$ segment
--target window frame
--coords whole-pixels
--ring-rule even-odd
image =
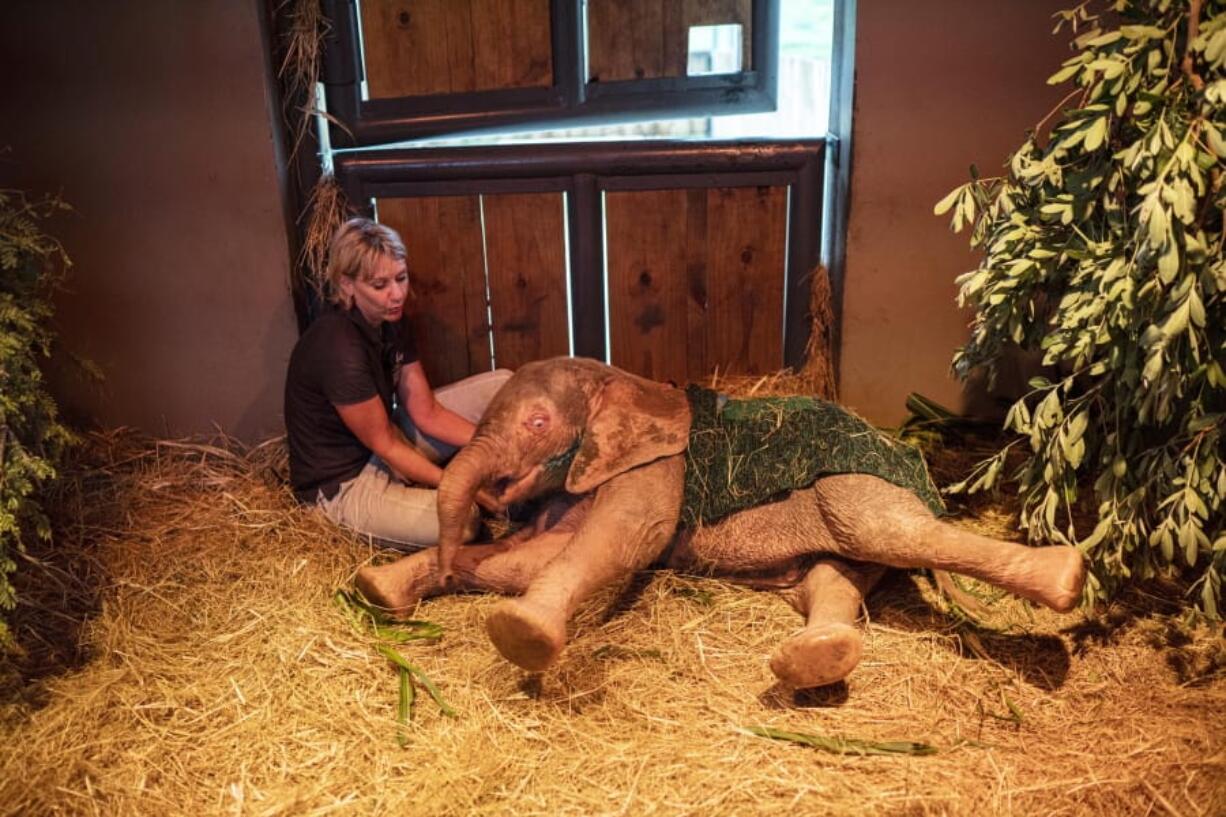
[[[777,98],[779,31],[779,0],[752,0],[750,39],[754,69],[731,74],[589,82],[584,74],[583,0],[550,0],[553,83],[550,87],[505,89],[363,100],[361,91],[364,69],[360,43],[357,0],[321,0],[325,16],[332,22],[325,41],[321,75],[329,119],[329,134],[333,148],[369,147],[429,137],[505,131],[530,126],[539,129],[659,119],[774,111]]]

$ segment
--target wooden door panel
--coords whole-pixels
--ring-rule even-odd
[[[588,82],[625,80],[665,76],[664,59],[665,52],[663,10],[660,0],[632,0],[628,2],[613,0],[590,0],[588,7]]]
[[[709,298],[706,327],[708,361],[719,364],[722,371],[743,374],[766,374],[783,366],[783,296],[787,207],[787,189],[783,187],[741,187],[709,190],[707,196],[707,283]]]
[[[479,196],[386,198],[377,201],[380,221],[397,230],[406,244],[408,269],[414,294],[410,301],[408,312],[423,365],[432,384],[439,386],[491,368],[489,345]]]
[[[553,81],[552,50],[549,0],[368,0],[360,5],[366,80],[369,96],[374,99],[527,87],[549,87]]]
[[[616,365],[652,379],[685,382],[689,367],[687,352],[689,345],[687,317],[689,311],[686,275],[678,273],[687,269],[687,192],[682,190],[633,192],[611,192],[606,195],[606,235],[609,249],[607,270],[611,361]]]
[[[787,187],[742,187],[695,190],[636,191],[609,192],[606,196],[606,250],[612,363],[650,378],[680,382],[705,380],[714,368],[733,374],[764,374],[783,366],[783,295],[786,247]]]
[[[473,8],[473,57],[476,75],[473,90],[551,86],[553,82],[550,0],[471,0]]]
[[[686,285],[687,289],[686,312],[687,334],[687,380],[703,379],[714,367],[709,362],[708,345],[706,336],[709,299],[707,249],[708,212],[706,207],[707,189],[693,189],[686,192]]]
[[[483,195],[486,255],[495,362],[498,367],[514,368],[531,361],[570,353],[563,203],[562,193]]]

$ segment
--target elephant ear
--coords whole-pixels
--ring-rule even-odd
[[[569,469],[566,482],[567,491],[578,494],[590,492],[611,478],[630,469],[686,450],[692,417],[687,398],[682,390],[619,372],[614,377],[606,381],[590,400],[588,420],[579,448]]]

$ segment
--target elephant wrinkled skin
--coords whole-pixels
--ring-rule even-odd
[[[390,564],[359,570],[356,583],[369,600],[397,614],[408,614],[420,599],[443,592],[478,590],[508,594],[487,619],[487,632],[502,655],[525,670],[538,671],[552,664],[566,644],[566,625],[578,607],[596,591],[656,562],[678,570],[742,578],[759,586],[791,587],[788,598],[806,618],[805,626],[782,643],[769,662],[779,680],[798,689],[840,681],[857,666],[863,647],[855,623],[863,598],[887,566],[936,568],[971,576],[1064,613],[1076,607],[1086,575],[1081,553],[1068,546],[1033,548],[986,538],[940,522],[914,494],[875,476],[851,474],[828,475],[780,500],[741,511],[712,524],[678,531],[691,415],[685,393],[591,360],[560,358],[524,365],[493,399],[470,444],[448,465],[439,488],[440,544]],[[494,543],[460,546],[474,495],[483,487],[505,504],[553,494],[534,526]]]

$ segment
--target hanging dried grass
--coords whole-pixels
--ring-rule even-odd
[[[796,395],[810,395],[833,401],[837,400],[837,384],[833,349],[834,327],[833,294],[828,273],[824,266],[818,265],[811,273],[810,306],[811,331],[805,348],[805,363],[798,372],[788,368],[770,374],[753,376],[721,374],[717,368],[706,385],[712,389],[740,397]]]
[[[282,0],[274,12],[284,21],[281,57],[278,73],[282,91],[282,117],[290,137],[290,148],[287,163],[293,169],[299,151],[306,142],[320,114],[335,122],[319,107],[317,95],[324,39],[330,30],[330,22],[324,14],[320,0]],[[332,175],[324,172],[315,183],[298,221],[306,221],[302,231],[302,242],[295,265],[294,276],[304,282],[321,301],[327,298],[326,269],[329,244],[337,228],[348,215],[343,193]]]
[[[292,136],[288,164],[292,165],[298,152],[310,131],[315,116],[320,113],[317,98],[317,93],[324,40],[330,30],[330,21],[324,16],[320,0],[283,0],[275,12],[288,20],[283,45],[283,53],[278,72],[283,92],[283,119]]]
[[[327,278],[327,266],[330,243],[337,230],[349,216],[348,204],[342,189],[332,174],[323,174],[312,189],[305,213],[306,223],[298,263],[302,276],[322,301],[329,297]]]
[[[806,348],[806,361],[800,372],[800,377],[809,384],[810,394],[832,401],[837,400],[837,385],[834,361],[835,350],[833,344],[835,326],[833,292],[828,271],[824,266],[819,265],[813,270],[811,282],[811,332]]]

